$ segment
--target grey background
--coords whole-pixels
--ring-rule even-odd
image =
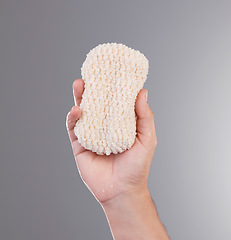
[[[66,115],[74,103],[72,95],[72,83],[77,78],[81,78],[80,71],[81,66],[89,50],[101,43],[114,42],[123,43],[142,52],[149,60],[150,66],[148,78],[145,86],[149,91],[149,102],[155,116],[158,144],[149,176],[149,189],[156,204],[161,218],[171,238],[179,240],[210,239],[231,239],[231,93],[231,1],[101,1],[17,0],[0,0],[0,174],[0,240],[37,240],[112,239],[104,214],[100,206],[81,181],[75,163],[65,126]]]

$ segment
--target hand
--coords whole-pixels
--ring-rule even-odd
[[[83,148],[79,143],[77,138],[74,133],[74,128],[76,123],[81,115],[80,105],[83,91],[84,91],[84,83],[82,79],[76,79],[73,84],[73,89],[75,105],[67,115],[66,124],[73,151],[81,178],[92,193],[99,202],[104,210],[114,239],[117,240],[156,239],[169,240],[168,235],[158,216],[157,211],[149,193],[147,186],[147,181],[150,167],[157,143],[153,113],[150,108],[147,101],[147,89],[141,89],[137,97],[135,108],[137,119],[136,125],[137,133],[134,145],[123,153],[107,155],[99,155]]]
[[[84,88],[84,83],[82,79],[76,79],[73,84],[73,92],[75,104],[67,115],[66,124],[74,155],[81,178],[89,189],[100,203],[104,203],[129,192],[142,192],[147,189],[147,181],[150,167],[157,143],[155,127],[153,114],[147,102],[147,89],[141,89],[137,97],[135,105],[135,110],[137,117],[137,121],[136,125],[137,129],[137,133],[134,145],[128,150],[122,153],[108,155],[99,155],[83,148],[74,133],[74,127],[81,114],[80,105]]]

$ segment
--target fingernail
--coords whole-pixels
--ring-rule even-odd
[[[146,102],[148,102],[148,90],[145,95],[146,99]]]

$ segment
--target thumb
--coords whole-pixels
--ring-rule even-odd
[[[137,117],[137,121],[136,125],[137,135],[138,139],[145,145],[149,146],[157,143],[156,136],[155,126],[153,113],[150,107],[149,106],[147,99],[148,91],[147,89],[141,89],[137,97],[135,106],[135,110]]]

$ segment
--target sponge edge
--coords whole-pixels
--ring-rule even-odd
[[[87,55],[86,59],[83,64],[81,69],[81,73],[85,86],[80,107],[82,113],[74,128],[74,132],[77,137],[79,142],[84,148],[101,155],[105,154],[107,155],[121,153],[132,147],[135,141],[136,133],[136,126],[135,103],[137,95],[142,88],[147,78],[148,73],[149,63],[146,57],[138,51],[128,47],[123,44],[111,43],[107,43],[99,45],[91,50]]]

